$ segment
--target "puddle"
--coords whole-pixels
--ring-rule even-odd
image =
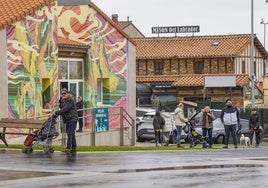
[[[44,172],[28,171],[19,171],[5,170],[1,170],[0,173],[1,180],[0,181],[8,180],[12,180],[28,178],[43,177],[53,176],[57,175],[66,174],[70,174],[68,173],[62,173],[48,172]]]
[[[169,167],[164,167],[150,168],[144,169],[146,168],[136,169],[121,169],[117,171],[109,172],[110,173],[121,173],[138,172],[155,171],[159,171],[176,170],[185,170],[200,169],[225,168],[245,168],[260,167],[264,167],[264,165],[256,164],[224,164],[220,165],[205,165],[187,166]]]

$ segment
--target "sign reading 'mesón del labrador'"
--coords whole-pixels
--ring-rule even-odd
[[[153,34],[166,33],[187,33],[200,32],[200,26],[169,26],[165,27],[152,27],[152,32]]]

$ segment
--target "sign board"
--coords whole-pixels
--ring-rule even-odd
[[[166,33],[187,33],[200,32],[200,27],[198,26],[168,26],[166,27],[152,27],[152,32],[153,34]]]
[[[158,83],[153,83],[151,84],[153,88],[158,89],[168,88],[172,88],[172,83],[168,82],[160,82]]]
[[[205,76],[205,87],[236,87],[236,76]]]
[[[95,128],[95,130],[96,132],[107,131],[109,130],[109,125],[108,112],[108,108],[95,108],[94,111]]]

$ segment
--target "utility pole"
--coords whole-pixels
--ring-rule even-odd
[[[253,5],[254,5],[253,0],[251,0],[251,36],[250,53],[250,71],[251,87],[251,106],[253,109],[254,105],[255,93],[254,76],[255,78],[254,71],[254,16],[253,12],[254,8]],[[265,0],[267,1],[268,1],[268,0]]]

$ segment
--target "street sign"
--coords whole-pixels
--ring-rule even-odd
[[[95,130],[96,132],[107,131],[109,130],[109,125],[108,112],[108,108],[95,108],[94,111],[95,126]]]
[[[166,33],[187,33],[200,32],[200,26],[169,26],[165,27],[152,27],[152,32],[153,34]]]

